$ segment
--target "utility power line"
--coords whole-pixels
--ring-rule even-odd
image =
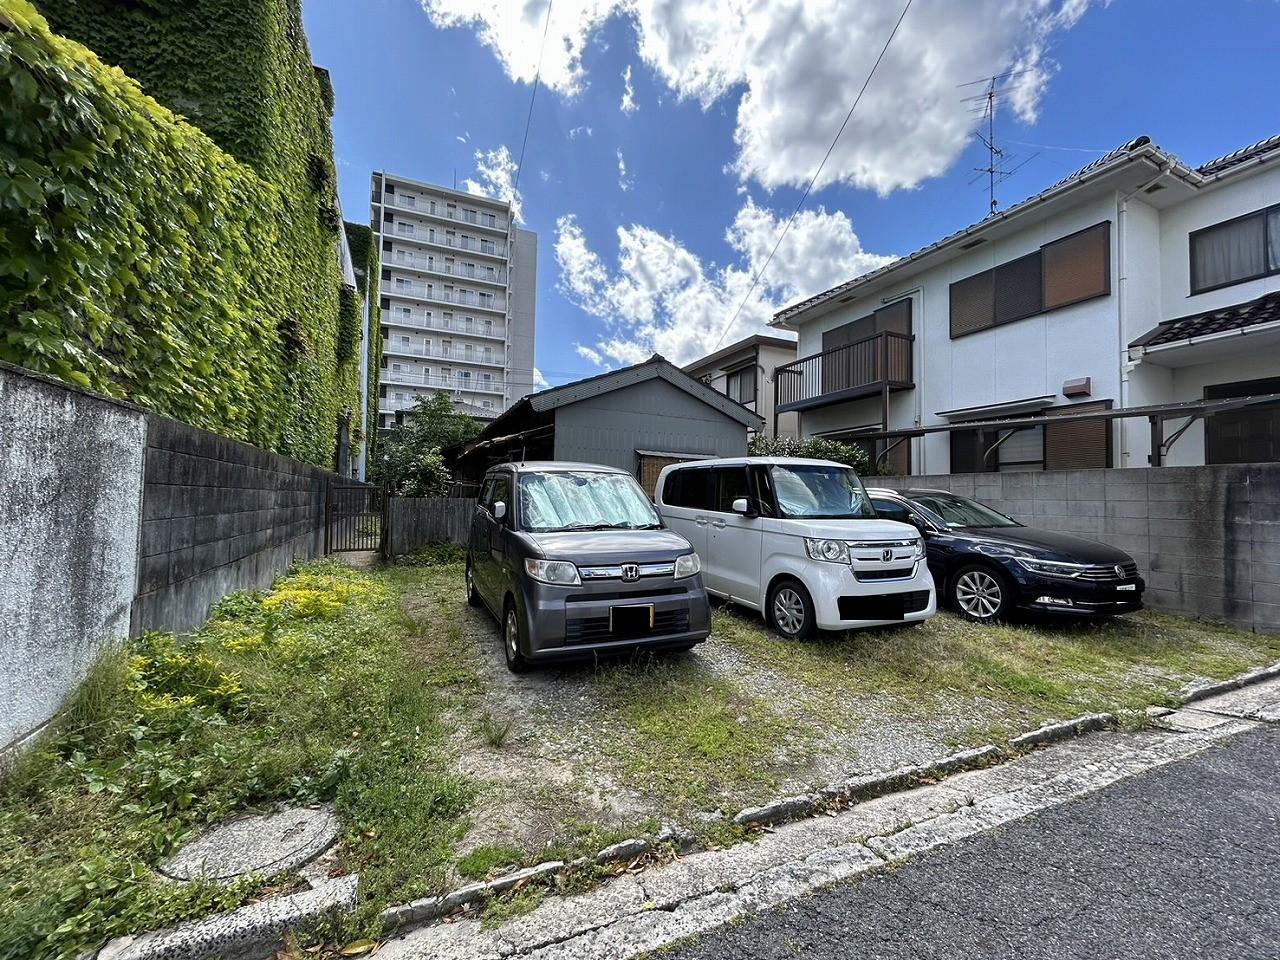
[[[713,352],[720,347],[750,298],[807,199],[816,181],[869,85],[895,36],[913,0],[907,0],[901,13],[836,134],[813,175],[809,180],[795,208],[792,212],[784,228],[761,268],[756,274],[748,291],[725,327],[713,348]]]
[[[552,0],[548,0],[548,4],[544,24],[544,30],[540,45],[538,58],[526,121],[513,187],[513,195],[517,191],[521,175],[530,128],[534,104],[540,81],[540,70],[548,32],[552,5]]]

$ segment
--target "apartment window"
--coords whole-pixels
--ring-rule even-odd
[[[950,334],[952,339],[1105,295],[1110,294],[1110,222],[1106,221],[1043,246],[1038,251],[952,283],[950,287]]]
[[[402,335],[399,339],[401,344],[406,346],[410,344],[411,340],[409,336]]]
[[[725,394],[731,399],[743,404],[753,403],[756,399],[756,367],[752,365],[731,372],[726,375]]]
[[[1101,469],[1111,466],[1111,431],[1109,421],[1098,419],[1057,424],[1049,423],[1016,430],[1005,439],[1009,431],[998,426],[978,426],[971,430],[953,431],[950,436],[952,473],[986,472],[1018,472],[1048,470]],[[1111,400],[1050,408],[1043,413],[1048,417],[1095,412],[1110,409]]]
[[[482,403],[482,407],[485,409],[492,409],[492,401],[484,400]]]
[[[1190,255],[1191,292],[1194,294],[1280,272],[1280,205],[1266,209],[1191,233],[1189,237]]]
[[[401,200],[404,206],[411,208],[415,208],[417,204],[417,199],[414,195],[408,194],[401,195]]]
[[[459,383],[468,387],[470,386],[471,378],[471,371],[458,371],[457,376]]]
[[[398,222],[397,225],[397,232],[402,235],[411,236],[415,236],[415,227],[412,223]]]
[[[392,363],[391,368],[393,372],[400,372],[402,369],[402,365],[399,363]]]
[[[493,323],[492,319],[487,318],[483,321],[484,327],[484,331],[486,335],[492,335],[493,331]]]
[[[408,307],[397,307],[396,310],[398,317],[408,320],[412,318],[412,309]]]
[[[490,385],[492,381],[492,376],[487,373],[481,373],[480,378],[481,382],[486,386]]]

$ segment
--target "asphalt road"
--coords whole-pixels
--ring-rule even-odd
[[[923,958],[1038,958],[1098,960],[1154,958],[1280,959],[1280,726],[1272,725],[1236,737],[1188,760],[1147,772],[1080,800],[928,854],[898,869],[835,888],[721,930],[664,955],[672,960]]]

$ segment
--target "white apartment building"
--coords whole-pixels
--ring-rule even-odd
[[[490,421],[533,389],[537,234],[516,227],[508,203],[377,171],[372,178],[372,225],[381,260],[380,288],[382,355],[379,389],[379,429],[394,426],[398,413],[411,411],[420,396],[445,391],[466,414]]]
[[[1280,322],[1280,162],[1280,135],[1192,169],[1142,136],[1040,193],[900,260],[778,312],[772,324],[799,332],[799,361],[776,369],[777,411],[800,413],[802,435],[858,441],[889,471],[918,474],[1280,461]]]

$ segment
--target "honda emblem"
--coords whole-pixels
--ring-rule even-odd
[[[881,556],[881,560],[887,563],[893,561],[893,550],[890,548],[886,548],[882,550]]]
[[[626,582],[632,582],[638,580],[640,575],[640,569],[638,565],[634,563],[626,563],[621,565],[621,579]]]

